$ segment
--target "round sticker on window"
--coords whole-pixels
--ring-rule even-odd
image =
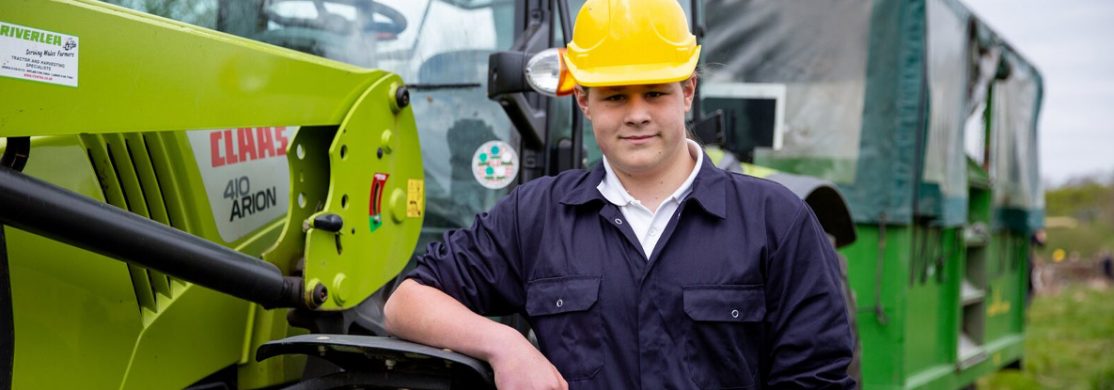
[[[483,186],[490,189],[500,189],[505,187],[515,180],[519,166],[519,160],[516,152],[510,145],[502,141],[489,141],[480,146],[473,156],[472,167],[475,179]]]

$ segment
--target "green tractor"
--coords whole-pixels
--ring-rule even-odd
[[[581,1],[522,0],[111,0],[11,0],[0,4],[0,151],[0,388],[490,388],[491,370],[471,357],[385,337],[381,306],[410,259],[447,230],[463,227],[521,182],[596,163],[600,157],[587,125],[568,99],[549,99],[532,88],[547,81],[534,60],[547,49],[563,46]],[[1041,77],[1021,56],[956,1],[859,0],[818,4],[777,1],[682,0],[706,54],[691,129],[720,167],[781,182],[810,203],[845,260],[862,351],[854,372],[866,388],[956,388],[1021,359],[1028,234],[1041,225],[1042,207],[1035,148]],[[530,326],[520,318],[500,318],[526,333]]]

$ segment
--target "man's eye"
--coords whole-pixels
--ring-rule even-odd
[[[612,95],[604,98],[605,101],[610,101],[614,102],[617,101],[621,101],[624,97],[621,95]]]
[[[647,97],[652,98],[660,97],[665,95],[665,93],[661,92],[648,92],[646,95]]]

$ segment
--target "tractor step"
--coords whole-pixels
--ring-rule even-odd
[[[266,343],[258,349],[256,360],[261,361],[274,356],[289,354],[299,354],[321,358],[339,367],[342,371],[304,380],[292,385],[287,389],[304,389],[333,388],[349,386],[362,386],[419,389],[494,389],[494,376],[489,366],[480,360],[458,353],[388,337],[349,335],[311,334],[291,337]]]

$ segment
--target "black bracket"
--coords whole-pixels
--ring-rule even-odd
[[[722,146],[726,143],[725,134],[725,113],[721,110],[716,110],[708,114],[691,124],[691,128],[694,135],[698,141],[705,145],[715,145]]]
[[[11,383],[14,358],[14,325],[9,266],[4,229],[4,225],[0,223],[0,388],[11,388]],[[0,166],[7,167],[20,172],[25,166],[29,156],[30,146],[30,137],[9,137],[4,151],[0,159]],[[12,207],[11,204],[4,207]]]
[[[549,23],[545,21],[531,23],[509,50],[494,53],[489,56],[488,69],[488,98],[499,103],[523,138],[523,141],[529,149],[540,150],[544,148],[546,143],[546,114],[544,109],[539,109],[541,96],[532,91],[525,79],[525,67],[530,55],[549,47]]]
[[[361,386],[436,390],[463,389],[495,389],[493,372],[486,363],[463,354],[387,337],[349,335],[307,334],[266,343],[258,349],[256,360],[261,361],[274,356],[289,354],[299,354],[321,358],[339,367],[342,371],[304,380],[293,385],[287,389],[310,389]]]
[[[30,138],[25,136],[23,137],[11,137],[7,138],[7,145],[2,156],[0,156],[0,166],[4,166],[12,169],[16,171],[22,171],[29,157],[30,145]]]

